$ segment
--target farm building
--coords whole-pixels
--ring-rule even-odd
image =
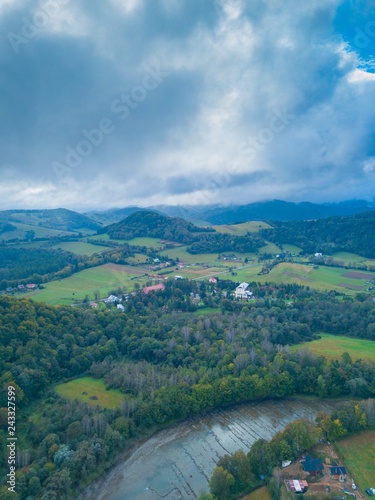
[[[155,291],[164,290],[165,288],[164,284],[159,284],[155,285],[143,288],[143,293],[147,294],[153,291]]]
[[[308,473],[312,476],[316,476],[320,474],[321,474],[324,469],[324,465],[320,459],[313,459],[310,455],[306,455],[305,459],[301,462],[303,470]]]
[[[235,298],[245,299],[249,299],[253,294],[253,292],[251,292],[248,290],[247,289],[249,285],[248,283],[244,282],[243,282],[236,288],[235,293]]]
[[[344,482],[346,479],[346,468],[342,466],[338,466],[336,463],[331,467],[330,468],[330,473],[332,478],[341,481],[339,482]]]
[[[304,493],[308,488],[308,483],[304,480],[285,480],[284,482],[287,489],[287,491],[295,493]]]

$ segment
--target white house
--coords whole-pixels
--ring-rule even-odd
[[[117,304],[117,309],[123,311],[125,311],[125,309],[123,305],[121,304]]]
[[[111,295],[106,299],[105,298],[104,302],[109,303],[121,302],[119,301],[121,300],[117,297],[113,295]]]
[[[250,299],[253,294],[254,293],[248,290],[247,289],[249,285],[249,284],[245,282],[243,282],[236,288],[235,293],[235,298],[246,299]]]

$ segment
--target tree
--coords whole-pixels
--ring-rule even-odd
[[[222,467],[216,467],[214,471],[209,484],[211,493],[220,500],[229,500],[231,492],[235,483],[234,477],[227,471]]]

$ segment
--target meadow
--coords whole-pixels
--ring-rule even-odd
[[[271,500],[271,496],[266,486],[261,487],[255,490],[251,493],[242,498],[241,500]]]
[[[357,254],[346,252],[337,252],[332,255],[333,259],[336,261],[340,261],[344,263],[344,264],[348,266],[353,265],[357,265],[362,264],[366,266],[371,266],[375,268],[375,259],[369,259],[361,256]]]
[[[98,405],[103,408],[114,409],[119,409],[120,407],[121,401],[125,399],[125,395],[118,390],[107,390],[104,381],[100,379],[96,379],[92,377],[82,377],[55,386],[56,392],[62,397],[71,400],[77,400],[94,406]]]
[[[234,277],[229,273],[221,278],[232,279],[236,279],[236,281],[256,281],[261,283],[272,282],[279,284],[290,284],[295,283],[313,288],[322,291],[326,291],[337,290],[349,295],[353,295],[360,291],[365,291],[368,286],[366,283],[370,278],[375,279],[375,273],[352,271],[348,269],[336,268],[324,266],[320,266],[316,269],[312,266],[282,262],[276,266],[267,274],[258,276],[263,266],[257,266],[240,269],[235,270],[236,276]]]
[[[94,292],[99,291],[101,297],[106,297],[109,291],[121,287],[125,288],[129,291],[134,288],[135,278],[145,274],[145,270],[139,267],[127,266],[123,266],[115,264],[107,264],[99,266],[81,271],[67,278],[57,281],[52,281],[44,285],[44,289],[35,291],[24,295],[31,297],[35,300],[45,302],[52,305],[61,304],[72,304],[76,299],[83,300],[87,294],[92,301],[94,298]]]
[[[307,349],[317,355],[332,359],[340,359],[341,355],[346,352],[350,355],[353,361],[360,358],[367,358],[375,361],[375,342],[370,340],[361,339],[327,334],[321,334],[321,339],[308,342],[291,347],[292,350],[296,350]]]
[[[253,232],[251,233],[257,232],[261,229],[268,229],[272,226],[264,222],[260,221],[250,221],[245,223],[225,225],[218,225],[212,226],[216,231],[221,233],[228,234],[232,234],[238,236],[244,235],[248,232]]]
[[[100,253],[105,251],[109,249],[109,247],[103,246],[95,245],[82,241],[69,241],[67,242],[61,242],[53,246],[52,248],[59,248],[73,253],[79,255],[86,255],[90,256],[96,253]]]
[[[364,431],[342,440],[336,443],[336,447],[344,462],[353,476],[357,485],[362,489],[362,492],[369,487],[375,488],[375,430],[370,430],[368,431]]]

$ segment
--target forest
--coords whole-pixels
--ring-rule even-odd
[[[304,253],[311,254],[318,252],[330,255],[335,252],[345,251],[354,253],[366,257],[371,258],[375,258],[375,211],[374,211],[343,217],[332,217],[321,219],[305,221],[271,222],[272,229],[263,229],[258,233],[266,239],[275,243],[287,243],[296,245],[303,249]]]
[[[245,303],[213,296],[209,285],[187,280],[166,282],[166,290],[151,294],[135,293],[124,303],[125,313],[114,309],[98,311],[61,306],[53,307],[7,296],[0,296],[1,387],[16,387],[18,410],[18,496],[12,498],[26,499],[30,494],[43,500],[71,499],[135,440],[150,432],[193,414],[238,403],[269,398],[281,398],[297,394],[316,395],[322,398],[340,396],[366,398],[375,396],[375,364],[367,359],[353,361],[348,354],[337,361],[319,357],[306,350],[294,351],[287,346],[318,337],[321,332],[375,339],[375,305],[370,298],[341,300],[332,293],[322,294],[296,285],[278,286],[250,284],[258,300]],[[108,388],[118,389],[125,395],[119,409],[111,410],[81,402],[64,400],[53,390],[53,384],[88,375],[104,380]],[[212,302],[220,308],[217,314],[197,316],[192,298],[197,292],[207,304]],[[0,400],[1,450],[5,454],[6,394],[3,389]],[[4,485],[0,497],[8,499]]]

